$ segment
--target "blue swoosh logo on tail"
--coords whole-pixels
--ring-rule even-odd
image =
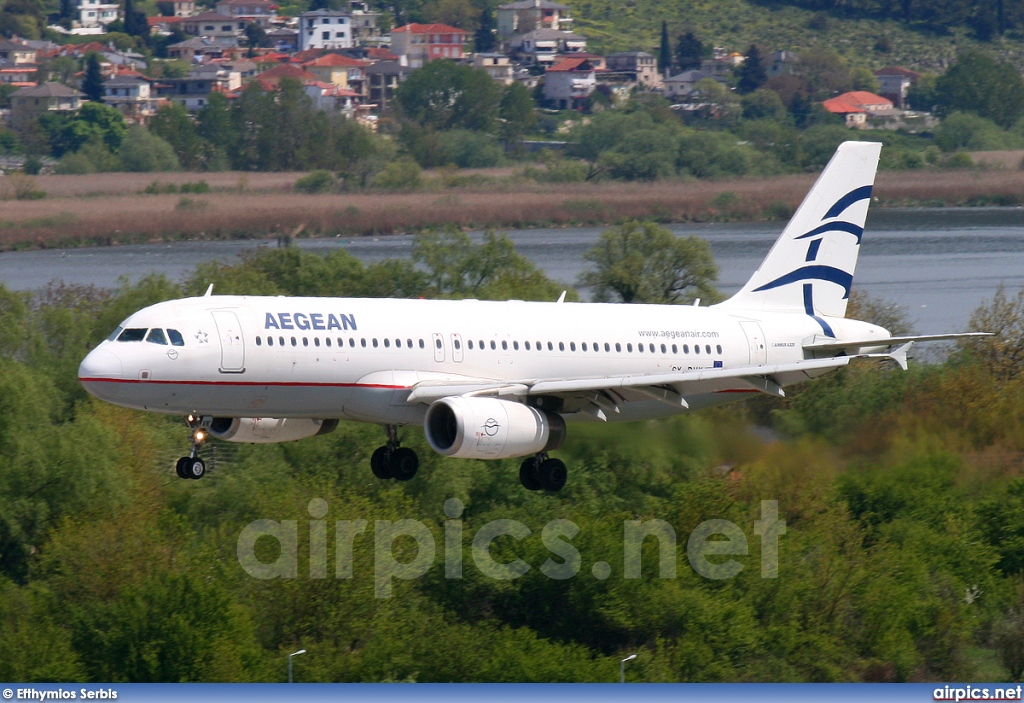
[[[799,281],[814,280],[820,280],[837,284],[844,288],[844,299],[849,297],[853,279],[852,275],[835,267],[822,265],[811,265],[802,267],[778,278],[755,289],[754,292],[758,292],[768,290]]]
[[[849,222],[841,221],[837,221],[818,226],[818,227],[806,233],[795,238],[799,240],[807,238],[831,231],[839,231],[848,233],[855,236],[859,245],[863,234],[864,228]]]
[[[845,195],[836,202],[826,213],[822,219],[823,220],[838,216],[849,207],[856,202],[870,198],[872,190],[872,185],[868,185],[857,188]]]

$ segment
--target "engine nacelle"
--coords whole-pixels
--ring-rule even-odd
[[[209,434],[220,440],[243,443],[275,443],[293,441],[332,432],[338,426],[338,420],[334,419],[325,420],[300,418],[261,418],[213,418],[208,428]]]
[[[469,397],[451,397],[436,401],[428,409],[424,422],[426,438],[432,449],[443,455],[462,458],[497,459],[523,456],[556,449],[565,439],[566,429],[563,417],[516,402],[491,398]]]

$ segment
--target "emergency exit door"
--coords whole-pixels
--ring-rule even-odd
[[[240,324],[236,314],[232,311],[213,311],[212,313],[218,332],[221,348],[221,356],[220,373],[244,373],[245,367],[245,359],[244,340]]]

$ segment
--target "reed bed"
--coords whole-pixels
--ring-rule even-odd
[[[632,184],[520,184],[423,192],[307,195],[288,192],[216,192],[206,195],[154,195],[47,198],[35,201],[3,201],[0,205],[0,248],[47,247],[186,239],[215,239],[280,236],[301,228],[304,236],[383,234],[413,231],[450,224],[470,228],[609,224],[627,219],[653,219],[665,222],[777,219],[786,217],[799,203],[817,176],[810,174],[774,178]],[[875,194],[882,205],[1024,204],[1024,171],[914,171],[879,173]]]

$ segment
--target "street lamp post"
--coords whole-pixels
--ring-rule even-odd
[[[288,656],[288,682],[293,684],[293,657],[299,655],[306,653],[306,649],[302,649],[298,651],[293,653]]]
[[[620,661],[620,683],[625,683],[624,667],[626,662],[630,661],[636,658],[637,654],[634,653],[625,658]]]

